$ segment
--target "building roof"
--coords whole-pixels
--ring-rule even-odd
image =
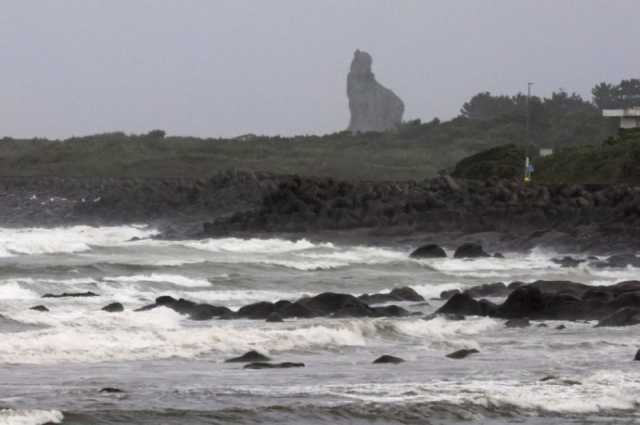
[[[640,117],[640,107],[631,107],[633,108],[621,109],[606,109],[602,111],[604,117]]]

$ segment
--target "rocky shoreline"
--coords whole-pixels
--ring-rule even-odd
[[[206,179],[181,178],[143,179],[44,177],[0,177],[1,220],[4,226],[51,226],[77,224],[119,224],[136,222],[152,224],[162,229],[164,238],[275,235],[291,238],[351,239],[370,242],[419,242],[428,239],[446,245],[460,242],[466,239],[503,249],[529,249],[534,246],[544,245],[590,252],[622,252],[640,247],[640,188],[628,185],[540,185],[511,180],[490,179],[486,181],[460,180],[446,175],[423,181],[379,182],[350,182],[331,179],[243,172],[228,172]]]

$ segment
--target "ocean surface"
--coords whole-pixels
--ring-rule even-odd
[[[420,316],[398,319],[331,319],[289,320],[283,323],[245,320],[192,321],[166,308],[133,312],[162,294],[234,308],[256,301],[287,299],[329,291],[357,294],[386,291],[398,286],[411,286],[428,300],[429,304],[400,303],[409,310],[430,314],[443,303],[437,299],[441,291],[486,283],[554,279],[573,280],[597,286],[640,277],[637,269],[562,268],[549,260],[560,253],[536,249],[527,253],[504,253],[507,259],[453,260],[409,260],[412,246],[353,246],[272,239],[221,239],[166,241],[151,239],[157,231],[143,225],[112,227],[92,227],[0,229],[0,424],[374,424],[640,424],[640,362],[631,361],[640,345],[640,327],[598,328],[587,322],[547,322],[548,327],[506,329],[503,320],[473,317],[463,321],[425,320]],[[305,369],[249,370],[223,361],[255,348],[278,361],[304,362]],[[95,291],[99,297],[42,299],[44,293]],[[372,365],[373,360],[384,353],[402,357],[407,362],[397,365]],[[462,360],[447,359],[445,355],[460,348],[475,348],[481,352]],[[104,313],[100,308],[115,301],[125,304],[123,313]],[[120,388],[124,393],[100,393],[102,387]],[[49,313],[28,309],[41,303],[50,309]],[[559,379],[540,380],[551,374]]]

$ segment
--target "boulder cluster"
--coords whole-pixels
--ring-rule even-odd
[[[627,281],[608,286],[593,286],[567,281],[538,281],[528,284],[515,282],[507,286],[499,283],[470,289],[464,292],[448,292],[441,295],[449,300],[435,314],[462,316],[468,315],[493,317],[507,319],[556,320],[577,320],[598,321],[598,326],[623,326],[640,324],[640,281]],[[508,295],[503,304],[496,304],[486,299],[475,299],[480,296],[495,297]],[[513,321],[511,327],[522,327],[523,322]]]

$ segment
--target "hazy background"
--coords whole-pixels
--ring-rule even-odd
[[[455,117],[462,103],[477,92],[513,93],[526,90],[526,81],[535,81],[534,93],[544,96],[560,88],[587,96],[592,86],[601,80],[615,81],[640,75],[640,24],[640,2],[636,0],[457,1],[287,0],[0,0],[0,136],[27,137],[63,137],[116,130],[143,132],[159,127],[171,134],[206,136],[233,136],[249,132],[283,135],[332,132],[347,127],[346,76],[354,48],[372,52],[377,79],[402,97],[406,105],[405,119]]]

